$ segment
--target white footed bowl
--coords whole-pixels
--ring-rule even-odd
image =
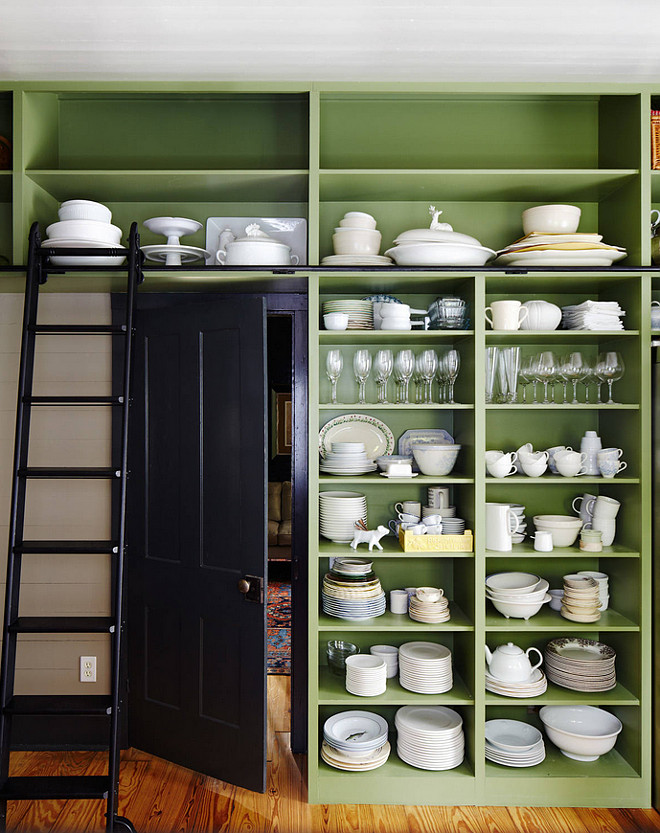
[[[618,735],[622,729],[621,721],[614,715],[602,709],[591,706],[570,706],[545,706],[541,708],[539,714],[548,737],[566,757],[581,761],[594,761],[614,747]]]

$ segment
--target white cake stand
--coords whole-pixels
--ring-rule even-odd
[[[211,255],[205,250],[200,248],[180,245],[180,237],[197,232],[202,228],[202,224],[191,219],[176,217],[156,217],[144,221],[144,226],[154,233],[164,235],[167,239],[167,243],[162,245],[158,244],[141,247],[146,258],[151,261],[162,262],[169,266],[176,266],[202,259],[206,260]]]

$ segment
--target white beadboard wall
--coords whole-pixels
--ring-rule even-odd
[[[110,648],[108,636],[93,635],[32,635],[19,638],[15,693],[38,694],[108,693]],[[24,556],[20,615],[108,615],[110,611],[110,556],[101,555],[38,556]],[[110,537],[110,485],[104,481],[33,481],[28,485],[25,536],[34,539],[102,539]],[[109,408],[68,408],[48,407],[33,409],[29,464],[35,466],[111,466],[111,416]],[[111,393],[112,349],[110,336],[60,336],[38,336],[34,393],[44,395],[107,395]],[[0,579],[4,596],[17,386],[23,307],[23,294],[0,294]],[[39,323],[111,323],[110,295],[99,293],[43,293],[39,300]],[[79,683],[79,656],[97,655],[97,683]]]

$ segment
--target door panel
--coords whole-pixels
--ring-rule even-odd
[[[265,664],[266,634],[265,603],[247,601],[238,590],[238,580],[247,574],[265,577],[266,569],[266,442],[265,315],[263,298],[220,298],[210,304],[190,303],[138,311],[132,424],[129,538],[129,738],[131,745],[208,775],[258,792],[265,790]]]

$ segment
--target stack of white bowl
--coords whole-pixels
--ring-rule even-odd
[[[400,759],[412,766],[426,770],[437,771],[453,769],[461,764],[464,758],[465,741],[461,716],[453,709],[441,706],[405,706],[396,711],[395,724],[397,731],[397,753]]]
[[[350,543],[353,539],[356,522],[361,521],[367,524],[367,500],[365,495],[350,491],[327,491],[319,493],[319,519],[321,535],[337,543]]]
[[[319,470],[323,473],[346,476],[366,474],[377,470],[377,464],[373,461],[368,459],[365,450],[365,444],[361,442],[332,442],[332,451],[326,451],[321,459]]]
[[[592,623],[598,621],[601,616],[600,609],[599,584],[595,579],[587,575],[581,575],[577,574],[568,574],[563,577],[564,582],[561,615],[568,620],[583,623]]]
[[[384,693],[386,689],[387,665],[382,658],[374,655],[358,654],[346,657],[346,677],[345,684],[347,692],[361,696],[374,696]]]
[[[397,676],[398,672],[398,647],[387,645],[375,645],[370,647],[370,653],[384,660],[386,667],[386,678],[393,678]]]
[[[344,771],[366,771],[375,769],[383,765],[388,759],[391,749],[388,739],[389,727],[386,720],[377,714],[365,711],[352,710],[339,713],[332,716],[325,721],[323,733],[324,739],[321,751],[321,757],[329,765]]]
[[[409,615],[412,620],[429,624],[437,624],[449,621],[450,617],[449,604],[442,589],[430,587],[419,587],[409,600]]]
[[[59,221],[48,226],[46,230],[47,238],[42,245],[48,248],[112,248],[121,246],[122,229],[111,224],[112,213],[105,205],[87,200],[69,200],[62,203],[58,211]],[[119,265],[125,261],[125,256],[103,257],[90,256],[80,257],[64,255],[52,257],[50,262],[56,266],[66,266],[77,265],[90,266]]]
[[[449,691],[453,686],[452,655],[449,649],[439,643],[418,641],[403,644],[399,649],[399,681],[402,687],[412,692],[431,694],[439,694]]]
[[[520,768],[538,765],[545,759],[545,748],[542,733],[534,727],[521,721],[506,719],[493,719],[485,722],[485,756],[487,760],[501,765]]]
[[[391,258],[379,255],[382,235],[376,228],[377,223],[374,217],[368,213],[357,211],[351,211],[346,213],[334,231],[333,240],[334,255],[323,258],[322,264],[339,266],[352,265],[391,265]]]
[[[582,519],[574,516],[558,515],[537,515],[533,517],[535,526],[537,530],[546,530],[551,532],[553,547],[559,548],[572,546],[575,542],[580,531],[583,525]]]
[[[544,604],[550,601],[551,597],[548,592],[549,582],[536,575],[520,572],[504,572],[488,576],[486,580],[486,596],[498,611],[507,618],[521,618],[527,620],[539,612]]]
[[[609,605],[609,578],[607,574],[599,571],[582,570],[577,572],[577,575],[591,577],[598,583],[599,610],[602,611],[607,609]]]

